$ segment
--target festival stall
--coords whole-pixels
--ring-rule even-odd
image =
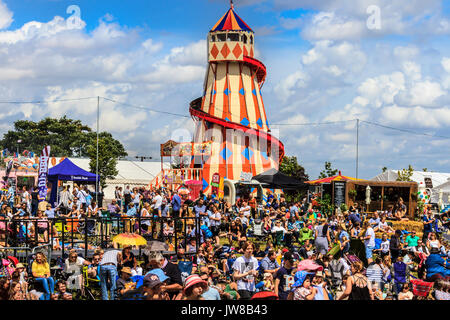
[[[321,195],[319,196],[322,197],[326,194],[329,194],[335,207],[339,207],[343,204],[349,205],[349,200],[348,193],[349,189],[346,185],[350,182],[361,182],[366,180],[346,176],[342,175],[340,170],[338,175],[310,181],[305,182],[310,185],[309,193]]]
[[[52,184],[53,186],[57,186],[59,181],[73,181],[78,183],[89,184],[94,184],[99,181],[100,177],[93,173],[87,171],[77,166],[71,161],[67,158],[60,163],[54,167],[50,168],[48,176],[48,182]],[[50,203],[53,204],[57,201],[57,195],[58,187],[51,187]]]

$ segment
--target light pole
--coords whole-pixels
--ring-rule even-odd
[[[356,179],[358,179],[358,175],[359,155],[359,121],[361,120],[357,119],[355,120],[357,120],[356,129],[357,129],[356,132]]]
[[[99,183],[98,175],[99,167],[98,169],[99,161],[99,117],[100,98],[98,95],[97,100],[97,133],[96,152],[96,204],[98,204],[98,199],[99,187],[98,183]]]

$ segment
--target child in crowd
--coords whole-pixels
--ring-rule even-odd
[[[380,245],[380,249],[378,249],[376,250],[380,252],[381,257],[385,257],[385,256],[389,255],[390,251],[390,242],[388,239],[388,235],[385,233],[383,233],[382,236],[382,241]]]
[[[412,300],[414,296],[409,287],[409,284],[405,283],[406,284],[403,284],[402,290],[398,295],[398,300]]]
[[[273,277],[271,273],[264,273],[263,278],[264,285],[263,290],[266,291],[273,291],[274,289],[274,284]]]
[[[292,285],[293,291],[289,292],[288,300],[313,300],[316,293],[318,290],[311,285],[311,281],[309,277],[307,277],[307,271],[297,271],[294,276],[294,281],[296,282]]]

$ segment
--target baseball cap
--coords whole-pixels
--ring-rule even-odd
[[[148,274],[144,277],[143,284],[144,286],[149,288],[153,288],[162,283],[159,278],[156,274]]]

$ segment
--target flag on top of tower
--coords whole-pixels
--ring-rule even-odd
[[[237,31],[244,31],[253,32],[253,30],[238,16],[234,10],[233,0],[232,2],[231,0],[231,7],[227,12],[215,25],[211,30],[211,32],[220,31],[226,31],[230,30]]]

